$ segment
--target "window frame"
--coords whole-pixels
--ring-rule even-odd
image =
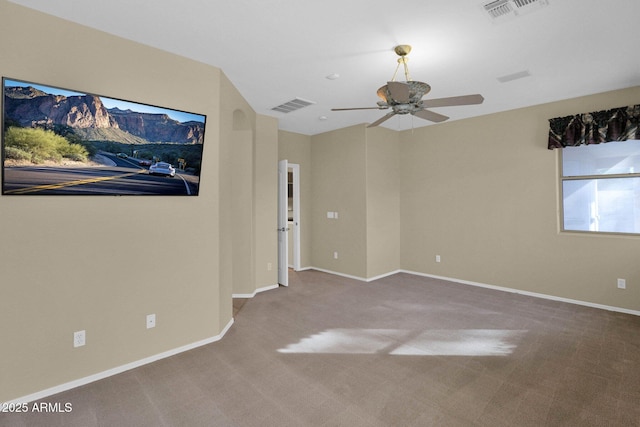
[[[620,236],[625,237],[640,238],[640,232],[635,233],[631,232],[598,231],[565,229],[564,187],[564,183],[568,181],[587,181],[611,179],[630,178],[640,178],[640,172],[628,173],[588,175],[574,175],[564,176],[564,169],[563,154],[565,148],[571,147],[569,146],[558,149],[558,160],[559,210],[559,229],[560,233],[575,234],[594,236]]]

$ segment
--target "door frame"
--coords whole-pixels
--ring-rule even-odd
[[[278,283],[284,286],[288,286],[288,199],[288,161],[285,159],[278,162],[278,222],[277,226],[278,252]]]
[[[293,177],[293,240],[292,238],[293,246],[293,266],[294,271],[299,271],[301,268],[300,228],[300,165],[298,164],[288,163],[288,170],[291,168]]]

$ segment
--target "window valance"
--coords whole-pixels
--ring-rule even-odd
[[[640,120],[640,104],[622,107],[607,110],[550,119],[550,126],[548,142],[548,150],[570,146],[597,144],[612,141],[622,141],[630,139],[640,139],[640,130],[638,125]]]

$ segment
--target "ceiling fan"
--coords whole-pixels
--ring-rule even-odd
[[[393,49],[398,56],[398,65],[391,81],[377,90],[377,95],[383,100],[377,102],[378,107],[344,108],[335,108],[331,111],[340,111],[374,109],[382,110],[390,108],[393,110],[366,127],[375,127],[396,115],[410,114],[420,118],[434,122],[442,122],[450,118],[441,114],[429,110],[426,108],[481,104],[485,99],[479,94],[425,100],[421,98],[432,89],[429,85],[423,82],[411,80],[408,70],[407,61],[407,56],[411,50],[411,45],[398,45]],[[404,65],[404,69],[406,81],[402,82],[394,81],[401,64]]]

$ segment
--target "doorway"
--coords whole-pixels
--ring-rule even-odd
[[[295,271],[300,270],[300,165],[290,163],[286,160],[280,160],[278,167],[278,175],[279,179],[278,190],[278,283],[284,286],[288,286],[288,274],[290,266]]]

